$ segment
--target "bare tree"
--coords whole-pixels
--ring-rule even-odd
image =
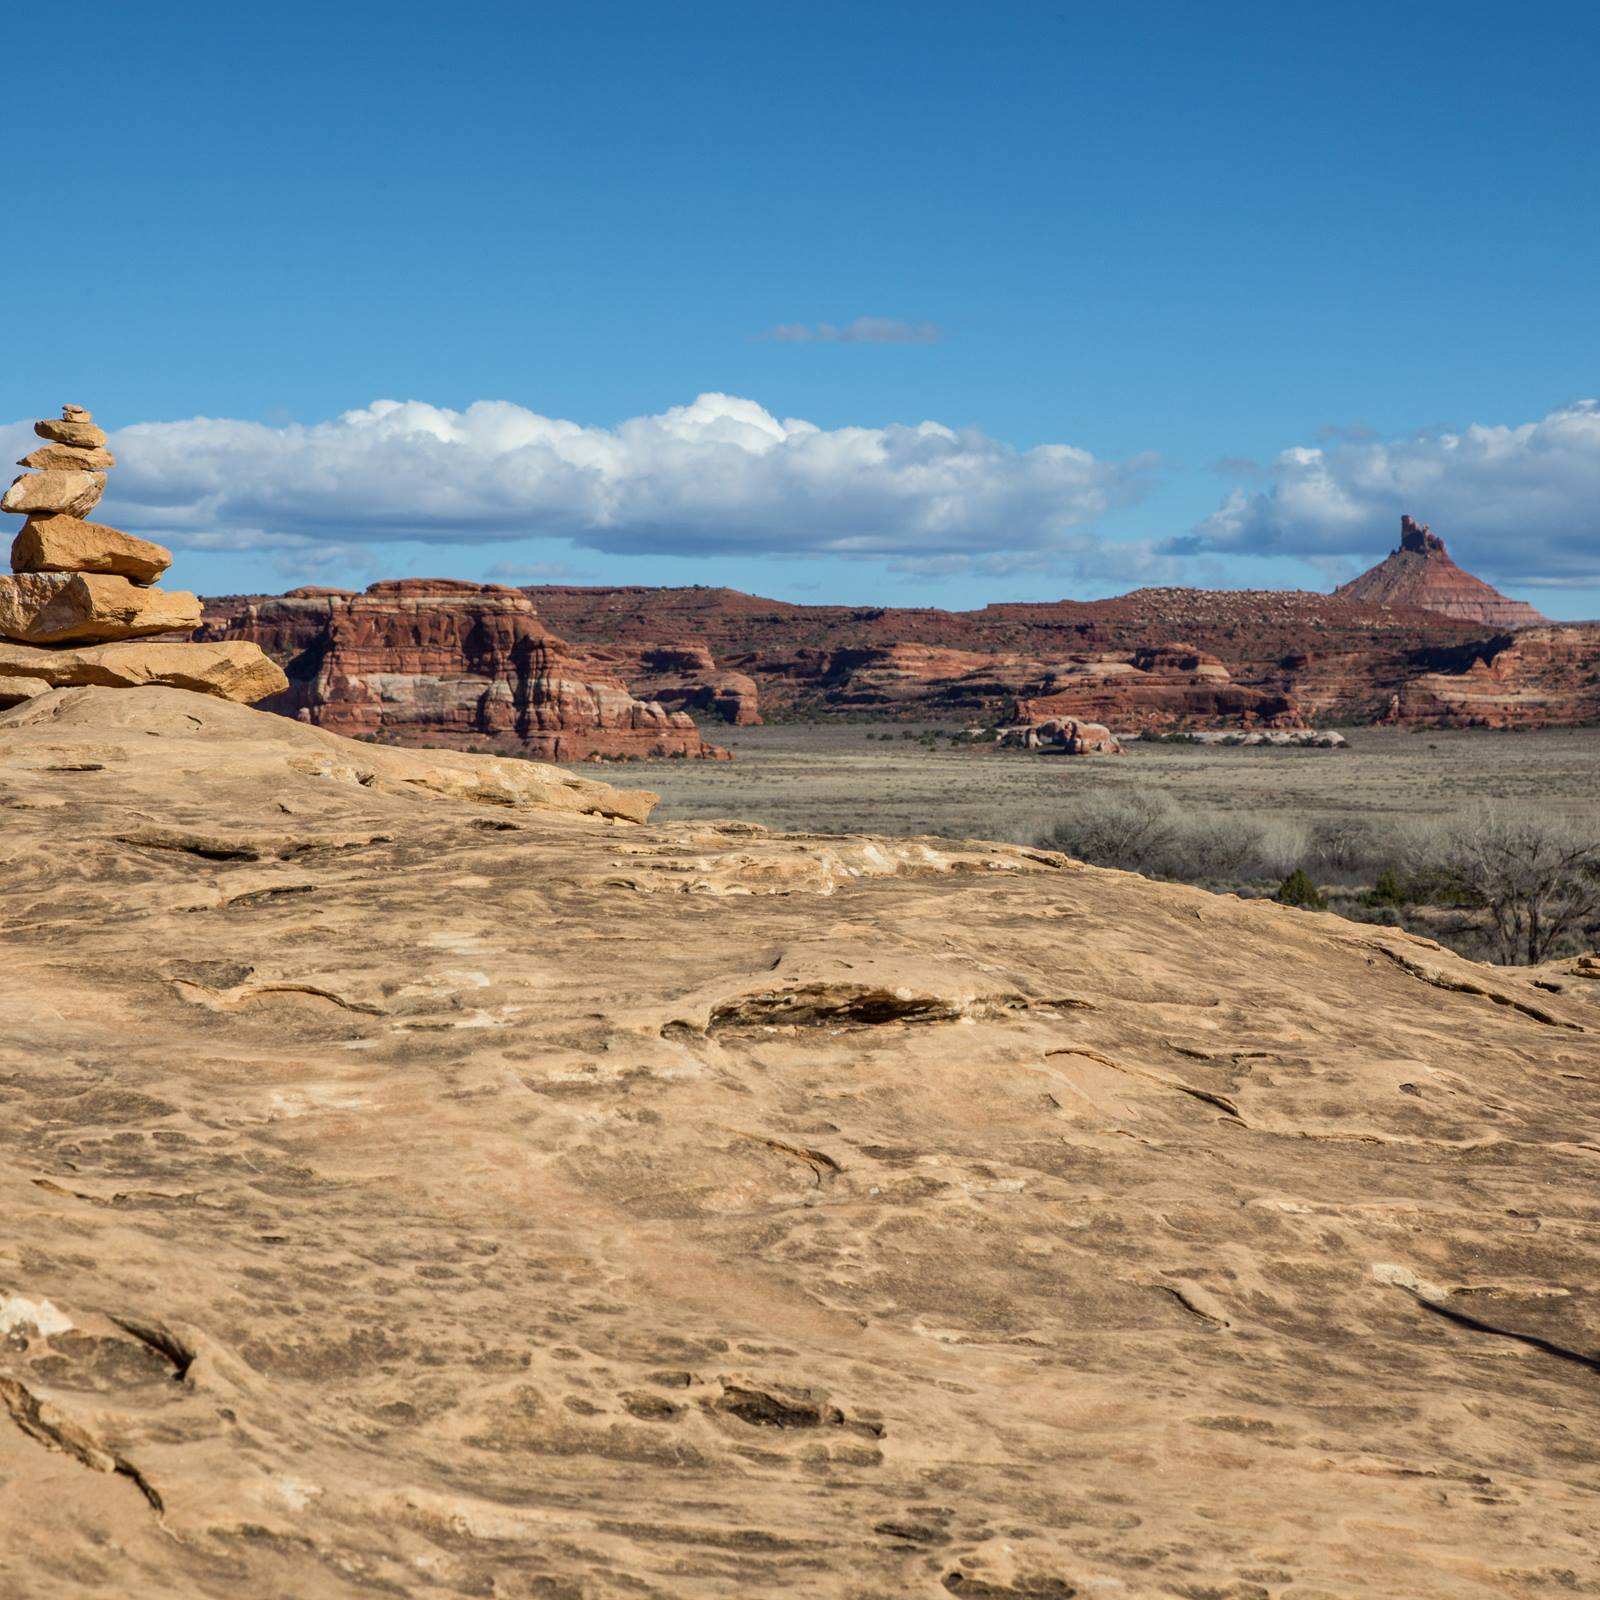
[[[1412,846],[1417,866],[1458,886],[1467,901],[1488,913],[1498,959],[1503,963],[1539,963],[1557,954],[1561,943],[1600,921],[1600,832],[1563,819],[1484,806],[1423,833]]]
[[[1039,842],[1046,847],[1060,850],[1096,865],[1138,872],[1157,871],[1171,850],[1179,832],[1177,810],[1164,795],[1138,789],[1091,794],[1078,803],[1068,816],[1053,826]]]

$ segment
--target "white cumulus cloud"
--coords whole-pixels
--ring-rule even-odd
[[[1493,580],[1533,587],[1600,584],[1600,401],[1585,399],[1519,426],[1478,425],[1386,442],[1354,434],[1325,445],[1285,449],[1269,470],[1274,482],[1259,492],[1236,488],[1216,513],[1164,548],[1179,555],[1197,551],[1289,555],[1324,563],[1334,558],[1374,559],[1395,545],[1402,511],[1432,525],[1461,563]]]
[[[121,463],[113,473],[105,511],[130,529],[202,549],[291,549],[404,539],[446,545],[552,536],[615,555],[839,555],[891,560],[991,560],[1008,552],[1057,557],[1084,575],[1143,565],[1151,576],[1170,576],[1174,565],[1145,546],[1103,542],[1088,529],[1104,512],[1139,498],[1156,464],[1152,456],[1111,462],[1064,443],[1017,449],[979,432],[935,423],[826,429],[799,419],[778,419],[752,400],[706,393],[693,403],[605,428],[551,418],[505,401],[480,401],[459,412],[419,402],[380,401],[323,423],[281,426],[217,418],[138,423],[114,431],[111,441]],[[3,431],[25,441],[27,428]]]

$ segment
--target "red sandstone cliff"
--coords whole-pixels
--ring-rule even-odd
[[[1499,728],[1530,728],[1600,722],[1600,624],[1547,625],[1526,628],[1496,640],[1443,669],[1418,675],[1397,693],[1384,720],[1398,723]]]
[[[455,743],[534,737],[536,749],[576,750],[578,727],[589,729],[587,749],[638,752],[658,743],[696,753],[683,711],[746,724],[768,717],[873,716],[1004,722],[1020,701],[1047,701],[1041,713],[1106,722],[1115,730],[1279,727],[1389,720],[1519,726],[1573,724],[1600,719],[1593,684],[1600,667],[1600,628],[1556,625],[1518,633],[1414,605],[1296,591],[1218,591],[1153,587],[1104,601],[1014,602],[957,614],[933,609],[801,606],[714,588],[422,586],[449,597],[451,614],[465,619],[476,605],[521,618],[512,633],[542,641],[527,673],[508,658],[503,622],[485,631],[437,622],[421,667],[403,626],[386,633],[372,619],[414,585],[389,583],[358,597],[336,590],[342,622],[331,621],[324,591],[299,591],[283,600],[241,597],[206,602],[213,635],[253,638],[287,668],[301,705],[368,726],[376,703],[388,705],[381,724],[418,743],[449,726]],[[1469,693],[1477,679],[1515,643],[1492,692]],[[605,690],[598,698],[559,690],[561,682]],[[420,674],[432,687],[388,682]],[[441,709],[417,711],[418,696]]]
[[[1366,603],[1415,606],[1501,630],[1537,624],[1545,620],[1531,605],[1507,597],[1458,566],[1449,556],[1443,540],[1405,514],[1401,519],[1401,541],[1399,547],[1375,567],[1334,591],[1337,598]]]
[[[703,741],[691,716],[633,696],[619,676],[545,629],[527,595],[513,588],[442,580],[401,580],[374,584],[364,593],[308,587],[277,598],[240,597],[207,603],[206,637],[253,640],[286,668],[291,688],[264,706],[347,735],[368,735],[403,743],[506,751],[561,762],[596,756],[665,755],[725,757],[727,753]]]

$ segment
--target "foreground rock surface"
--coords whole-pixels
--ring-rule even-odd
[[[201,608],[197,597],[189,593],[142,588],[119,576],[109,574],[42,572],[0,577],[0,637],[35,644],[109,641],[170,632],[190,632],[200,624]]]
[[[40,648],[0,641],[0,705],[11,704],[51,688],[89,686],[136,688],[166,686],[250,704],[284,691],[288,683],[281,669],[255,646],[246,642],[196,643],[133,642],[80,648]]]
[[[1600,967],[1487,970],[1397,933],[1161,885],[1002,845],[771,835],[742,824],[625,825],[649,803],[524,762],[375,748],[177,690],[58,690],[0,719],[6,879],[0,1050],[0,1476],[7,1506],[1,1589],[27,1596],[942,1596],[1467,1597],[1598,1593],[1594,1351],[1600,1346],[1600,1210],[1594,1199]]]

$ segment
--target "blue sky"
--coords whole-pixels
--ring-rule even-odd
[[[142,2],[102,10],[62,71],[15,74],[4,104],[14,153],[3,423],[85,403],[118,437],[106,519],[179,545],[178,578],[209,592],[420,573],[571,581],[718,582],[790,598],[970,606],[992,599],[1107,594],[1151,580],[1323,588],[1392,548],[1401,508],[1433,524],[1463,562],[1554,616],[1600,615],[1600,407],[1599,148],[1592,117],[1600,19],[1588,5],[916,5],[484,7],[351,3],[237,8]]]

